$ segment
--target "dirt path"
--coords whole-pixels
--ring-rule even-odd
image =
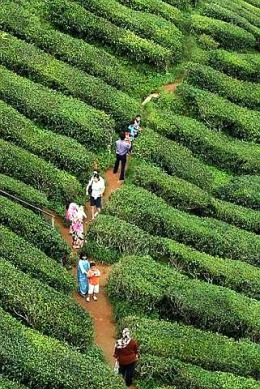
[[[112,307],[107,297],[105,288],[107,283],[108,276],[112,266],[107,266],[99,264],[98,266],[101,272],[100,287],[99,297],[97,302],[92,301],[89,303],[79,296],[76,291],[73,295],[74,299],[80,306],[91,314],[93,318],[95,338],[95,343],[101,348],[108,363],[112,366],[114,365],[113,350],[115,342],[115,323],[113,320],[112,311]],[[122,181],[119,181],[119,173],[114,174],[111,168],[105,173],[106,189],[103,198],[103,202],[106,202],[109,198],[112,192],[120,188]],[[62,218],[56,215],[55,223],[63,237],[70,246],[71,244],[71,237],[69,234],[69,229],[63,225]],[[85,207],[87,215],[87,219],[85,222],[85,232],[86,234],[91,223],[91,211],[89,203],[88,201]],[[171,94],[175,90],[177,85],[182,81],[178,80],[173,83],[165,85],[163,89]],[[154,91],[143,101],[142,106],[148,103],[152,99],[159,96],[158,92]],[[71,271],[76,279],[76,276],[77,269],[75,266]],[[132,389],[136,388],[133,384]]]

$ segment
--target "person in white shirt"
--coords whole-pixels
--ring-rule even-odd
[[[90,201],[92,217],[92,221],[96,217],[101,210],[102,206],[102,196],[105,190],[105,186],[104,179],[95,171],[87,186],[87,192],[90,196]]]

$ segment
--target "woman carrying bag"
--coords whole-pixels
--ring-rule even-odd
[[[86,189],[87,193],[90,197],[90,202],[92,217],[92,221],[96,217],[101,210],[102,206],[102,196],[105,190],[105,186],[104,179],[100,176],[98,172],[94,171],[93,175],[88,184]]]

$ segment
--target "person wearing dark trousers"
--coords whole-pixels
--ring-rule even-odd
[[[120,162],[121,162],[121,168],[119,180],[124,180],[125,166],[126,164],[127,154],[130,150],[131,149],[131,145],[130,141],[126,141],[125,138],[125,134],[121,133],[119,138],[116,142],[116,159],[113,171],[114,174],[116,174],[118,170]]]
[[[125,328],[122,333],[122,337],[116,341],[115,347],[114,356],[117,360],[119,364],[119,374],[123,374],[122,375],[125,381],[127,387],[131,387],[133,379],[134,371],[138,357],[139,352],[137,343],[131,338],[130,333],[128,328]]]

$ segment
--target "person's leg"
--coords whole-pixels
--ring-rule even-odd
[[[94,285],[90,284],[88,286],[88,294],[86,300],[88,302],[90,302],[90,298],[93,294],[94,289]]]
[[[90,199],[91,213],[92,220],[94,220],[95,208],[95,200],[91,195]]]
[[[100,198],[99,196],[96,200],[96,205],[97,213],[96,211],[95,216],[97,216],[97,214],[101,212],[102,204],[101,196]]]
[[[121,374],[123,377],[125,381],[126,368],[127,367],[123,365],[119,365],[119,372],[118,370],[119,374]]]
[[[123,180],[124,180],[124,176],[126,161],[126,153],[125,155],[121,157],[121,167],[120,178],[118,179]]]
[[[120,159],[120,157],[117,153],[116,155],[116,159],[113,171],[114,174],[116,174],[118,170]]]
[[[133,376],[136,363],[135,362],[126,366],[125,377],[125,382],[127,387],[131,386],[133,381]]]
[[[97,295],[99,292],[99,285],[95,285],[94,287],[93,296],[93,300],[96,301],[97,301]]]

